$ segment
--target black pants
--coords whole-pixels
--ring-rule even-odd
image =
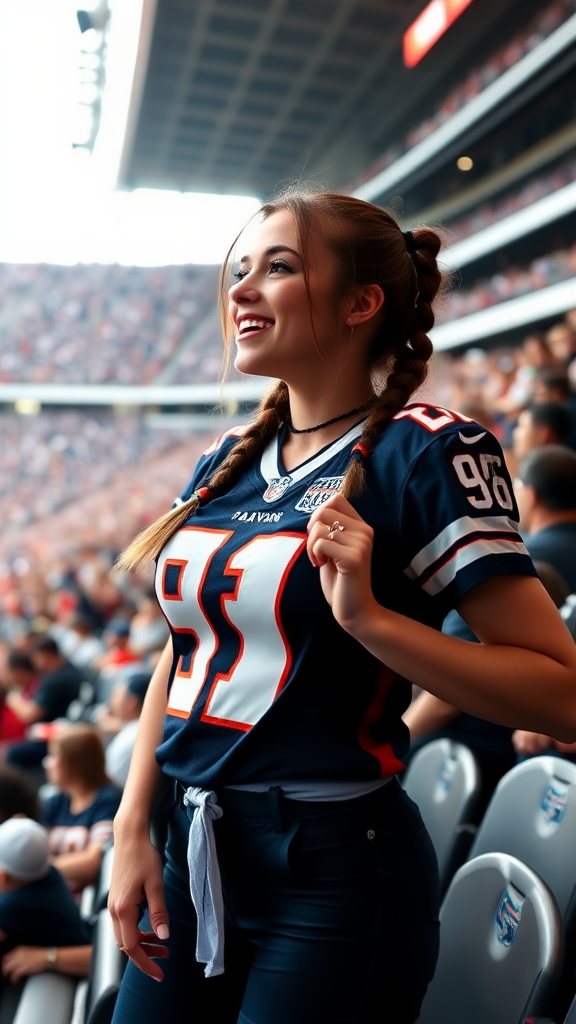
[[[112,1024],[174,1024],[189,1021],[193,1024],[333,1024],[413,1024],[436,963],[439,936],[437,867],[434,852],[417,809],[395,780],[374,793],[344,802],[301,802],[279,797],[278,789],[260,795],[223,790],[218,797],[225,814],[214,823],[226,912],[225,974],[205,980],[202,966],[195,963],[195,916],[189,893],[186,846],[190,818],[179,804],[172,813],[166,854],[165,891],[171,931],[169,960],[161,962],[167,976],[160,985],[128,964]]]

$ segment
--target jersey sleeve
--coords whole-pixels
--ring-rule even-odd
[[[443,433],[426,446],[414,464],[405,485],[399,511],[400,517],[399,529],[404,541],[404,572],[415,585],[447,611],[456,606],[468,592],[489,578],[506,575],[537,575],[531,559],[519,533],[517,508],[511,482],[500,446],[493,435],[474,424],[467,424],[462,429]]]

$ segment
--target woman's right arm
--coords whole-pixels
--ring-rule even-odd
[[[108,903],[118,944],[138,967],[155,980],[163,980],[163,971],[149,956],[167,956],[166,948],[160,944],[169,937],[168,917],[164,903],[161,859],[150,838],[150,819],[161,778],[161,772],[155,757],[155,752],[162,739],[167,696],[167,683],[172,662],[172,642],[170,638],[165,648],[152,677],[144,703],[128,776],[122,800],[114,822],[114,860],[111,889]],[[145,934],[138,926],[143,901],[147,904],[153,932]]]

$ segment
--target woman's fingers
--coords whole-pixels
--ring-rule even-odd
[[[139,931],[139,938],[137,943],[132,946],[125,946],[121,949],[137,967],[148,976],[157,981],[163,981],[164,973],[159,965],[154,962],[155,958],[162,959],[169,957],[169,950],[160,944],[154,933]]]
[[[316,511],[309,521],[307,548],[309,558],[316,567],[322,566],[329,559],[351,558],[355,563],[358,557],[363,558],[371,549],[373,538],[373,529],[359,517],[352,517],[342,512],[338,513],[327,503]]]

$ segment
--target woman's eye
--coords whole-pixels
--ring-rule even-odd
[[[292,267],[282,260],[273,260],[270,265],[270,272],[274,273],[280,271],[286,271],[290,273],[293,273]]]
[[[232,278],[237,281],[241,280],[248,274],[248,270],[244,269],[241,269],[231,274]]]

